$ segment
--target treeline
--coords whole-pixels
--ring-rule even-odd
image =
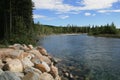
[[[100,35],[104,36],[104,35],[112,37],[116,36],[114,37],[119,37],[120,34],[120,30],[116,28],[115,24],[112,22],[113,23],[99,26],[93,26],[95,25],[91,26],[90,25],[88,26],[78,26],[74,25],[60,26],[45,25],[39,23],[35,24],[34,25],[36,29],[35,31],[36,31],[38,35],[47,35],[54,34],[69,33],[88,33],[88,35],[96,35],[94,36]]]
[[[109,24],[111,25],[108,24],[103,26],[104,25],[98,26],[94,26],[93,24],[92,28],[89,24],[89,26],[80,26],[72,25],[68,24],[67,26],[59,26],[45,25],[37,23],[38,24],[33,25],[36,27],[36,32],[37,30],[39,34],[48,34],[57,33],[55,34],[59,33],[57,34],[62,33],[87,33],[95,35],[100,34],[114,34],[118,33],[118,29],[116,29],[116,25],[115,27],[114,23]]]
[[[119,33],[119,28],[118,30],[113,22],[110,24],[109,24],[98,26],[92,26],[92,27],[89,32],[89,34],[94,35],[107,34],[114,34],[114,35]]]
[[[38,23],[34,25],[36,29],[36,31],[39,35],[43,35],[56,34],[69,33],[88,33],[90,29],[90,26],[80,26],[72,25],[62,26],[58,26],[46,25],[40,24]]]
[[[14,42],[21,43],[30,43],[34,41],[32,37],[34,32],[32,31],[34,31],[33,26],[33,20],[32,15],[33,5],[32,0],[0,0],[0,40],[6,41],[8,43],[16,43]]]

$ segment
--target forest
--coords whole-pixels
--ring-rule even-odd
[[[0,23],[1,23],[0,27],[1,25],[0,30],[0,38],[1,42],[0,40],[1,43],[5,42],[6,44],[9,43],[24,43],[28,44],[34,41],[32,37],[34,35],[33,32],[34,34],[33,25],[34,24],[33,21],[32,14],[33,6],[33,2],[30,0],[0,0]]]
[[[113,22],[110,24],[103,25],[99,26],[89,26],[91,25],[85,26],[81,26],[73,25],[69,24],[65,26],[61,26],[45,25],[39,23],[34,23],[33,17],[33,13],[34,3],[30,0],[1,0],[0,3],[0,25],[1,23],[0,32],[0,44],[11,44],[15,43],[34,44],[36,43],[36,38],[42,35],[58,34],[67,33],[88,33],[90,35],[103,35],[105,34],[111,36],[111,35],[116,37],[120,37],[120,30],[116,28],[115,24]]]

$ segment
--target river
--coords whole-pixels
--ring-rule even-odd
[[[46,48],[48,52],[52,55],[61,59],[63,59],[62,60],[66,66],[72,66],[74,67],[74,71],[71,72],[75,75],[81,76],[81,73],[81,72],[83,68],[87,71],[82,73],[83,74],[87,74],[87,76],[91,79],[89,80],[120,80],[120,39],[114,38],[96,37],[91,36],[87,36],[87,34],[63,34],[61,35],[53,35],[42,37],[40,39],[38,43],[38,45],[40,45]],[[88,73],[85,72],[88,72],[89,72],[89,76]]]

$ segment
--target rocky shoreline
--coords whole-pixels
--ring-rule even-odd
[[[58,68],[56,66],[57,60],[54,59],[56,58],[51,57],[44,48],[40,46],[34,47],[32,45],[28,45],[22,44],[24,45],[18,44],[13,44],[15,45],[11,45],[7,48],[1,48],[0,51],[0,80],[62,80],[59,74]],[[65,73],[66,75],[68,74],[66,73]]]

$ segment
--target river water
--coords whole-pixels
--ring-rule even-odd
[[[88,36],[85,34],[72,34],[66,35],[62,34],[64,35],[53,35],[42,37],[40,39],[38,43],[38,45],[40,45],[47,49],[48,53],[52,54],[52,55],[61,59],[63,59],[62,60],[66,66],[73,66],[75,71],[72,71],[74,75],[76,75],[81,76],[81,72],[86,75],[86,73],[89,78],[90,76],[90,80],[120,80],[120,39],[114,38],[110,38],[98,37]],[[82,72],[83,67],[84,69],[87,68],[86,71],[87,72],[89,72],[89,76],[88,73],[87,73]]]

